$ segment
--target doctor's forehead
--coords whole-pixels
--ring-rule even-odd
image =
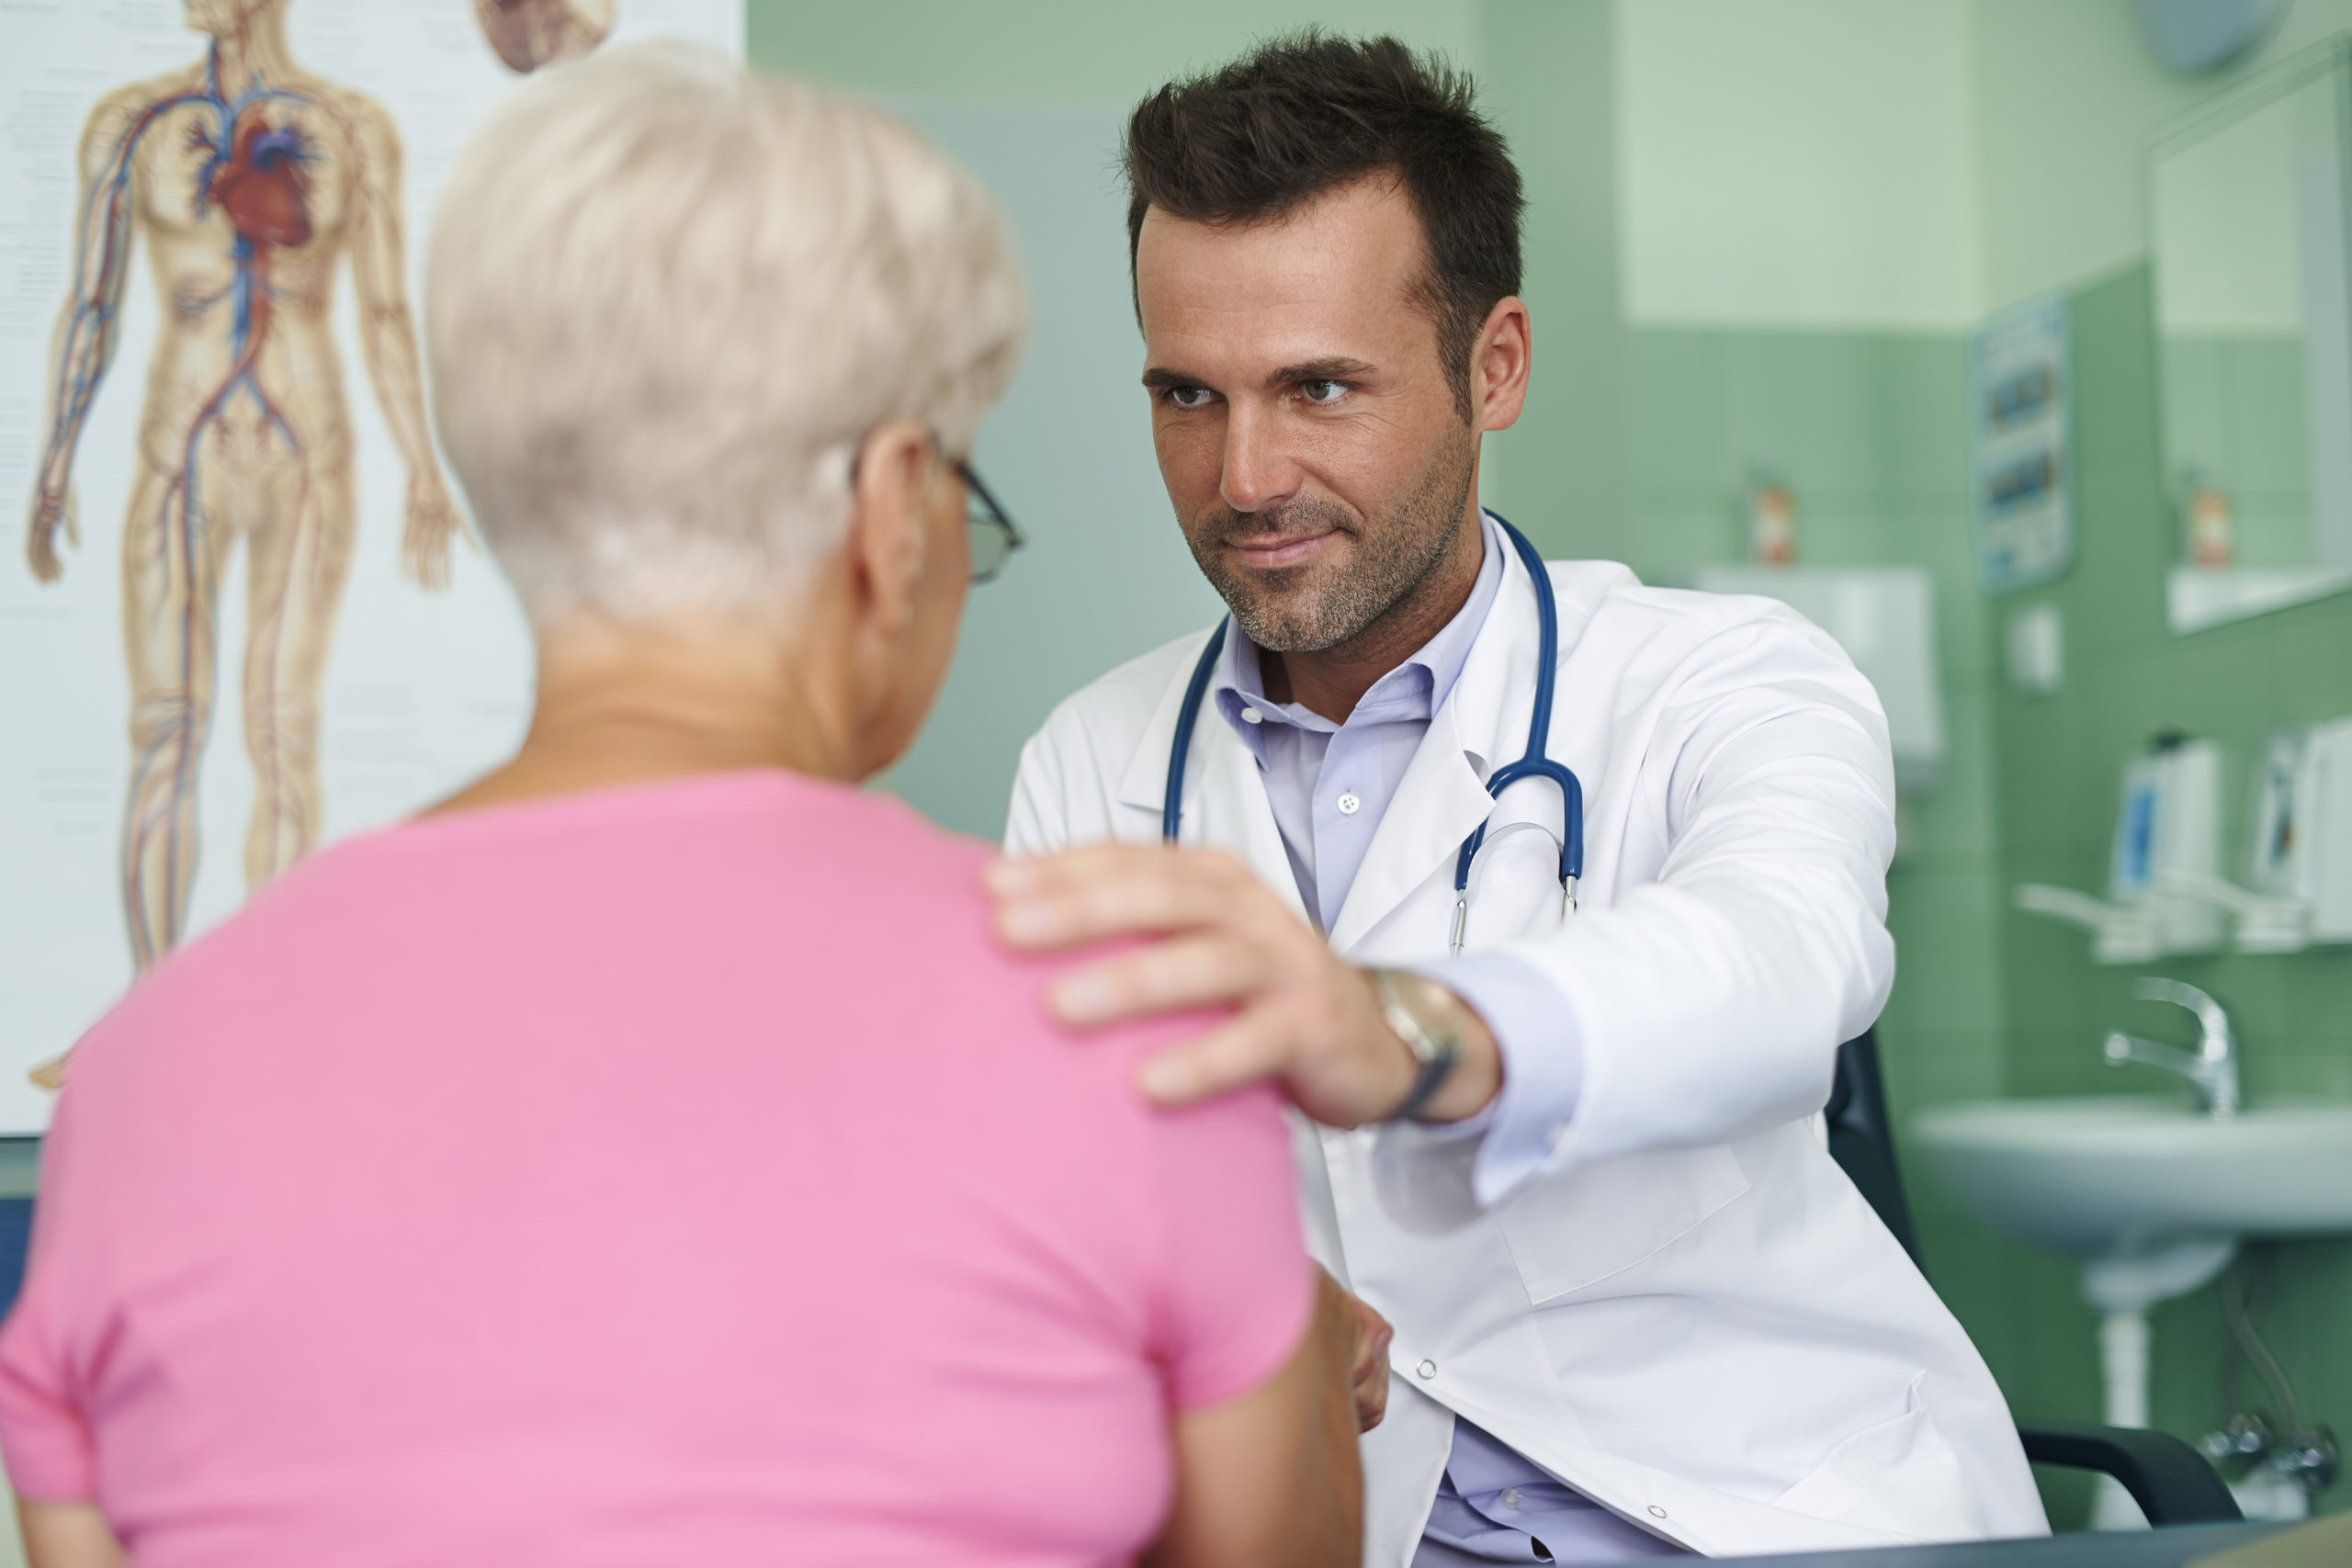
[[[1341,355],[1378,364],[1424,347],[1433,340],[1434,323],[1420,287],[1427,274],[1426,247],[1418,216],[1403,188],[1390,177],[1374,177],[1337,188],[1280,217],[1246,223],[1205,223],[1175,217],[1156,207],[1146,211],[1136,256],[1136,295],[1149,367],[1203,374]]]

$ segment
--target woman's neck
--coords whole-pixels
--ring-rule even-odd
[[[828,682],[815,676],[822,661],[797,656],[764,634],[683,636],[658,629],[593,624],[542,632],[535,713],[523,744],[511,761],[431,810],[454,810],[710,772],[767,767],[853,782],[865,772],[857,732]]]

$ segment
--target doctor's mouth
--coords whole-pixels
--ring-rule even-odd
[[[1352,507],[1329,497],[1294,492],[1276,502],[1246,512],[1227,503],[1214,506],[1184,525],[1189,543],[1205,568],[1216,557],[1255,574],[1289,574],[1273,580],[1286,588],[1301,581],[1292,569],[1315,565],[1332,566],[1335,551],[1361,547],[1364,520]]]
[[[1294,538],[1237,542],[1229,547],[1249,568],[1261,571],[1273,571],[1305,564],[1318,558],[1341,532],[1334,528]]]

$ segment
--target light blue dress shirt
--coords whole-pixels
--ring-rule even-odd
[[[1296,704],[1267,700],[1256,646],[1237,631],[1228,637],[1211,689],[1218,712],[1256,758],[1302,901],[1322,931],[1332,928],[1375,832],[1432,718],[1449,696],[1499,594],[1509,545],[1493,518],[1482,513],[1483,561],[1464,609],[1420,649],[1373,684],[1343,723],[1336,723]],[[1573,1114],[1581,1087],[1581,1047],[1565,997],[1532,965],[1500,953],[1470,953],[1427,970],[1471,1005],[1496,1037],[1506,1072],[1496,1101],[1459,1129],[1483,1138],[1476,1164],[1476,1187],[1488,1201],[1542,1166],[1556,1133]],[[1416,1568],[1465,1562],[1615,1562],[1679,1550],[1623,1522],[1471,1424],[1457,1419],[1453,1447]]]

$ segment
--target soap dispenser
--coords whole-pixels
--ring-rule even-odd
[[[2219,875],[2220,748],[2214,743],[2167,731],[2125,761],[2106,900],[2063,887],[2027,884],[2015,889],[2017,907],[2087,927],[2094,935],[2093,956],[2102,964],[2140,964],[2165,955],[2216,951],[2223,943],[2225,911],[2208,895],[2213,886],[2225,886]]]
[[[2176,730],[2156,736],[2147,750],[2127,761],[2111,856],[2110,901],[2123,905],[2145,903],[2154,916],[2158,947],[2165,954],[2218,951],[2225,935],[2224,908],[2198,893],[2220,881],[2220,807],[2222,760],[2219,745],[2211,740],[2192,740]]]

